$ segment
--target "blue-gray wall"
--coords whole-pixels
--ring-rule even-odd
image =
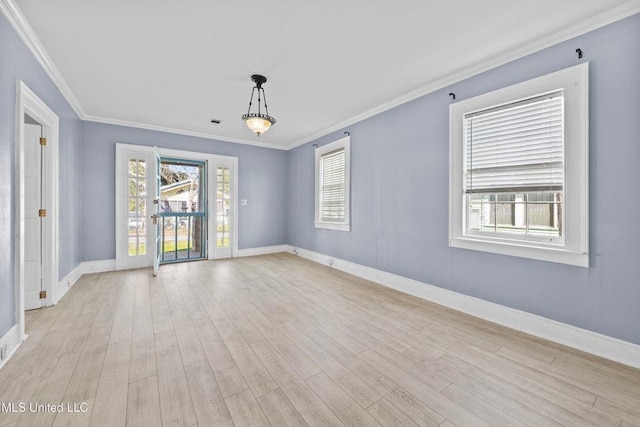
[[[239,206],[239,249],[285,244],[285,207],[286,203],[285,184],[286,155],[284,151],[134,128],[83,121],[82,180],[82,208],[81,213],[83,248],[83,261],[115,259],[115,142],[218,154],[238,157],[239,167],[239,198],[248,200],[247,206]]]
[[[0,13],[0,243],[0,305],[0,337],[15,324],[14,269],[15,208],[14,200],[15,174],[15,123],[16,79],[20,79],[58,115],[60,120],[59,148],[60,152],[60,192],[59,231],[63,242],[60,246],[59,276],[63,277],[80,263],[82,257],[80,231],[78,226],[80,215],[80,180],[81,122],[68,103],[30,52],[22,42],[6,18]]]
[[[525,311],[635,343],[640,345],[640,194],[637,188],[640,179],[640,14],[631,17],[455,84],[348,127],[351,134],[351,183],[352,231],[348,233],[313,228],[314,156],[313,143],[323,145],[344,135],[339,131],[287,152],[287,242],[295,246],[326,254]],[[581,48],[590,66],[590,269],[448,247],[448,92],[454,92],[460,100],[575,65],[578,61],[575,48]]]
[[[21,79],[60,116],[60,278],[82,261],[114,259],[115,142],[208,152],[239,157],[240,197],[249,200],[248,206],[240,208],[240,249],[287,243],[390,272],[640,344],[640,227],[635,226],[640,208],[640,193],[634,189],[640,180],[640,58],[640,14],[453,85],[349,127],[352,137],[352,232],[344,233],[313,228],[313,150],[310,143],[286,152],[151,131],[79,121],[76,115],[4,17],[0,15],[0,242],[0,313],[0,337],[14,324],[14,187],[15,183],[14,146],[15,79]],[[576,64],[575,49],[580,46],[591,63],[590,144],[590,203],[591,265],[590,269],[448,248],[448,93],[454,91],[460,100]],[[341,130],[315,141],[321,145],[343,136]]]

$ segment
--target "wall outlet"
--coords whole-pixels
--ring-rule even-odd
[[[333,259],[329,259],[328,261],[328,265],[332,267],[334,265],[334,261]]]
[[[246,199],[241,199],[240,201],[240,205],[243,206],[247,206],[248,204],[248,200]]]
[[[299,255],[299,253],[298,248],[293,248],[293,251],[292,252],[297,255]]]

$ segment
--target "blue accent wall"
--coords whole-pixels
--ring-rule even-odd
[[[285,208],[286,202],[285,187],[286,151],[141,129],[93,122],[83,122],[82,179],[82,205],[81,215],[83,247],[83,261],[115,259],[115,143],[123,143],[233,156],[238,157],[239,179],[238,190],[240,199],[248,199],[248,205],[239,207],[238,245],[240,249],[285,244]]]
[[[638,344],[640,339],[640,193],[637,189],[640,177],[640,14],[628,18],[496,68],[429,94],[287,152],[287,242],[292,245],[336,257],[521,310]],[[448,247],[448,154],[449,134],[448,123],[449,91],[461,100],[575,65],[580,61],[590,61],[590,269]],[[314,228],[314,143],[322,145],[342,137],[345,129],[351,132],[351,193],[352,231],[348,233]],[[584,59],[577,60],[575,48],[583,49]]]
[[[15,323],[14,268],[14,244],[16,225],[14,197],[16,180],[15,157],[15,126],[16,80],[21,80],[58,115],[60,120],[59,139],[60,161],[59,189],[60,193],[59,230],[61,238],[59,257],[59,274],[61,279],[81,262],[82,254],[81,238],[79,225],[80,219],[80,188],[81,184],[80,167],[82,142],[81,123],[74,111],[22,41],[4,15],[0,14],[0,269],[0,336],[4,335]]]

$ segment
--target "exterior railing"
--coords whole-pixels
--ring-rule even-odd
[[[207,240],[206,227],[206,212],[161,212],[159,216],[161,235],[159,253],[161,254],[160,263],[167,263],[191,260],[204,259],[206,255],[206,244]]]

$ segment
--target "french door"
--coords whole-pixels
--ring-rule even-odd
[[[127,269],[153,266],[154,276],[158,273],[161,264],[199,259],[216,259],[232,257],[237,245],[237,158],[207,154],[121,144],[116,145],[116,269]]]
[[[156,277],[159,271],[159,268],[162,255],[162,234],[160,216],[161,183],[161,159],[157,147],[154,147],[154,154],[155,174],[154,172],[155,187],[153,203],[153,208],[154,212],[151,217],[153,221],[155,236],[154,234],[153,269],[153,276]]]

